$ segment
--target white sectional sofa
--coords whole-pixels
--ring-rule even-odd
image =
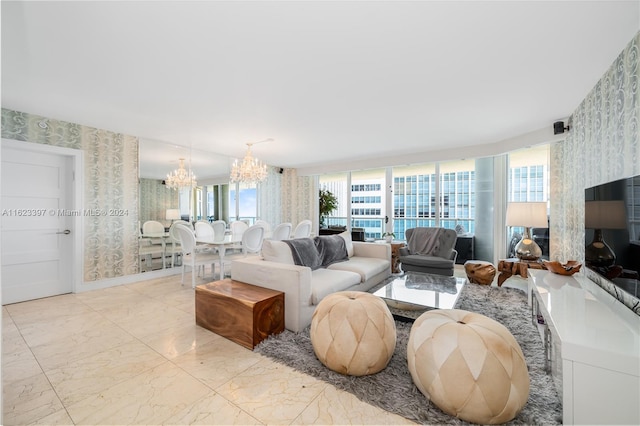
[[[324,297],[334,292],[347,290],[366,291],[391,276],[391,248],[389,244],[358,242],[352,242],[350,234],[344,232],[341,236],[345,239],[348,256],[348,260],[332,264],[327,267],[313,270],[309,267],[295,264],[289,246],[285,242],[264,240],[261,256],[256,256],[235,260],[231,263],[231,277],[235,280],[284,292],[285,296],[285,328],[298,333],[309,325],[316,306]]]

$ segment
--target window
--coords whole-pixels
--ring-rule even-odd
[[[231,184],[229,192],[229,215],[230,221],[237,220],[245,220],[251,223],[255,222],[257,215],[257,189],[255,184]]]
[[[549,202],[549,165],[550,145],[542,145],[531,148],[515,151],[509,154],[508,159],[509,166],[508,173],[508,187],[507,202]],[[524,231],[524,227],[511,227],[507,233],[507,257],[514,257],[513,249],[521,237]],[[531,236],[541,248],[544,258],[549,259],[549,237],[548,232],[539,232]]]

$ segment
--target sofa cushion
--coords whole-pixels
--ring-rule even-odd
[[[404,264],[436,268],[452,268],[453,264],[452,260],[439,257],[432,256],[412,255],[409,255],[400,257],[400,261]]]
[[[350,259],[354,254],[354,251],[351,233],[348,231],[346,231],[339,234],[338,235],[344,239],[347,251],[347,254]]]
[[[319,236],[315,237],[315,243],[318,254],[321,260],[322,267],[327,267],[334,263],[348,261],[349,259],[346,248],[345,240],[339,235],[328,235],[324,236]]]
[[[264,260],[293,265],[294,261],[292,256],[290,247],[282,241],[270,240],[264,239],[262,246],[262,255]]]
[[[313,271],[311,278],[311,304],[316,305],[325,297],[330,294],[340,291],[342,291],[352,286],[360,283],[360,275],[354,272],[334,270],[321,268]],[[338,263],[338,265],[343,263]]]
[[[336,263],[329,266],[328,269],[344,271],[350,271],[359,274],[360,278],[360,282],[364,282],[376,275],[390,268],[390,261],[386,259],[354,256],[347,262]]]

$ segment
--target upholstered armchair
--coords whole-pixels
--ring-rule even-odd
[[[455,246],[457,235],[455,230],[442,228],[421,227],[406,229],[405,233],[407,241],[407,246],[400,249],[399,254],[399,259],[402,270],[406,272],[410,271],[430,273],[448,276],[452,276],[457,253]]]

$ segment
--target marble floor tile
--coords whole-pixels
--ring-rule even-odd
[[[216,339],[172,360],[172,362],[213,389],[217,388],[261,361],[263,357],[219,335]]]
[[[267,359],[263,358],[260,362],[250,368],[216,389],[218,393],[260,421],[267,424],[289,424],[299,417],[311,402],[326,388],[327,384],[312,377],[298,372],[290,368]]]
[[[43,373],[42,368],[26,344],[22,340],[22,345],[13,343],[7,346],[3,335],[2,360],[2,379],[4,384],[10,385],[15,382],[23,380]]]
[[[337,390],[330,385],[281,365],[195,324],[195,296],[187,272],[184,286],[180,284],[180,275],[151,279],[143,282],[7,305],[2,308],[2,372],[4,425],[44,424],[49,425],[70,424],[104,425],[125,424],[248,424],[412,424],[407,420],[362,402],[350,394]],[[198,285],[213,280],[209,274],[196,280]]]
[[[188,303],[195,304],[195,291],[190,287],[187,289],[177,290],[159,294],[151,295],[154,299],[162,302],[171,306],[175,306]]]
[[[67,406],[67,410],[75,424],[91,424],[95,425],[114,424],[162,424],[167,420],[210,393],[211,389],[168,361],[160,365],[77,403]]]
[[[7,305],[5,307],[15,324],[19,327],[25,324],[33,324],[34,322],[45,323],[61,318],[67,318],[71,316],[86,314],[93,311],[91,308],[76,298],[75,294],[67,294],[58,296],[44,298],[31,301],[18,303]]]
[[[313,400],[300,416],[294,420],[293,424],[319,425],[414,425],[414,422],[361,401],[352,394],[337,389],[332,386],[327,386],[319,396]]]
[[[175,308],[165,306],[164,308],[154,312],[142,312],[138,318],[125,318],[113,321],[134,336],[138,338],[143,338],[154,333],[187,325],[195,323],[195,317],[185,312]]]
[[[146,295],[150,297],[156,298],[161,295],[181,290],[185,290],[190,287],[181,285],[179,279],[176,279],[176,276],[170,276],[147,281],[142,281],[135,283],[126,285],[129,289]]]
[[[206,344],[214,340],[223,338],[222,337],[195,324],[195,320],[187,324],[181,323],[173,327],[141,337],[140,340],[168,359],[172,359],[201,347]]]
[[[99,312],[107,312],[115,310],[122,306],[133,306],[150,301],[147,295],[141,294],[124,286],[117,286],[108,288],[80,293],[76,295],[77,299]]]
[[[66,405],[70,405],[80,401],[122,382],[130,379],[165,362],[166,359],[143,343],[138,341],[131,341],[120,346],[97,354],[46,372],[47,377],[62,401]]]
[[[65,426],[72,425],[73,421],[67,412],[65,408],[54,413],[40,419],[30,424],[31,425],[41,425],[52,426],[56,425]]]
[[[3,382],[3,425],[7,426],[12,425],[23,425],[31,423],[63,409],[63,405],[57,396],[45,375],[42,373],[21,380],[17,380],[10,383]]]
[[[111,325],[111,322],[102,315],[92,310],[91,312],[79,314],[71,314],[67,316],[58,316],[48,321],[40,320],[25,324],[16,323],[20,332],[29,346],[32,347],[54,343],[56,341],[67,338],[76,334],[90,332],[95,329]]]
[[[166,424],[185,425],[262,425],[262,423],[221,396],[212,391],[209,395],[192,405],[186,408],[171,418],[167,420]]]

